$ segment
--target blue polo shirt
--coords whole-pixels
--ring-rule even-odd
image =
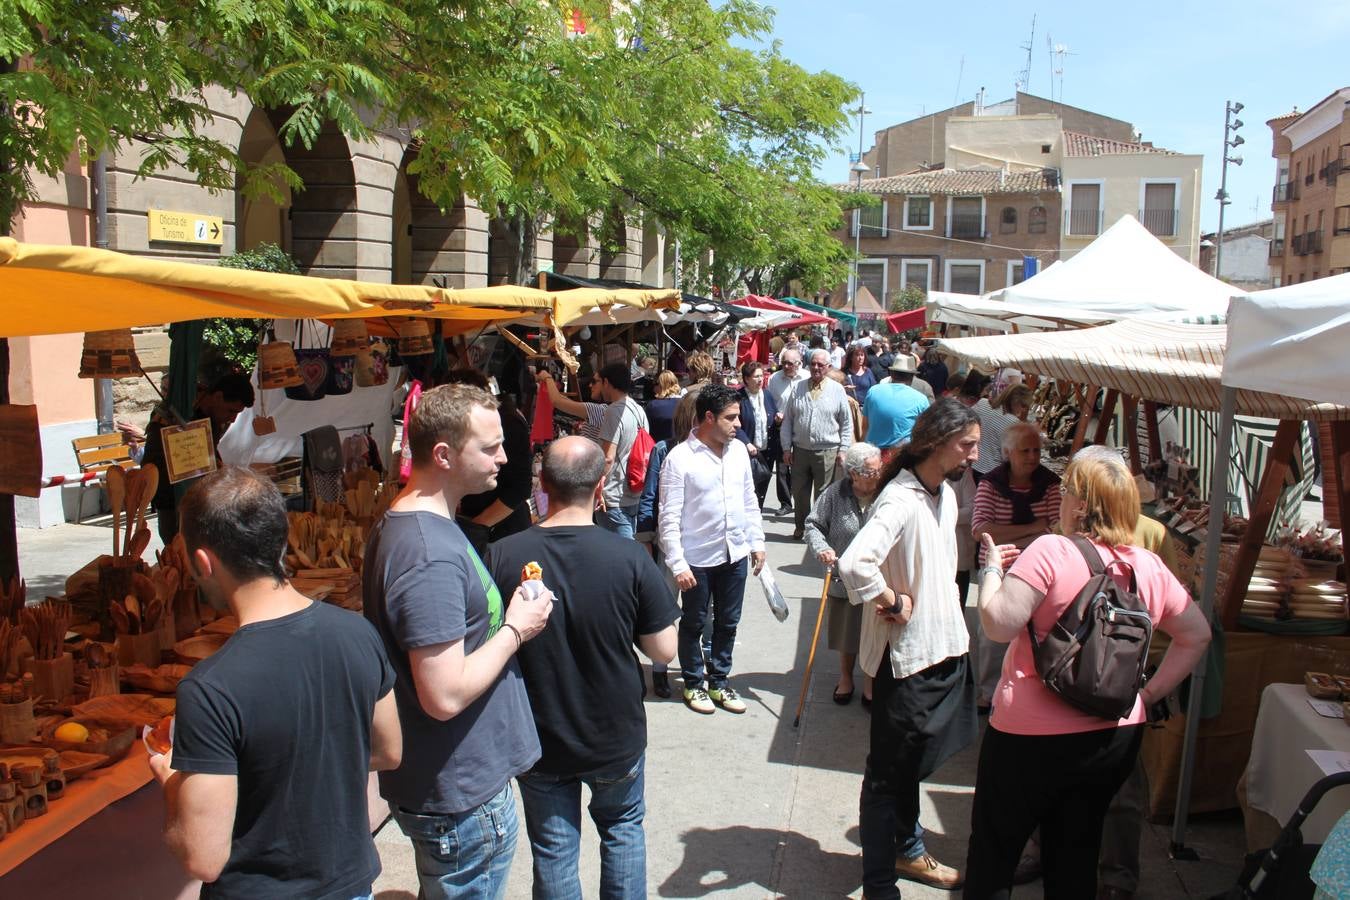
[[[922,393],[904,383],[876,384],[867,394],[864,410],[868,425],[866,441],[880,448],[894,447],[909,440],[915,420],[929,405],[929,401]]]

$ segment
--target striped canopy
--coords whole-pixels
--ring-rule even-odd
[[[1129,320],[1098,327],[1075,330],[939,340],[940,347],[984,371],[1008,367],[1049,377],[1111,389],[1143,399],[1199,410],[1219,411],[1227,328],[1222,325],[1198,325]],[[1350,420],[1350,408],[1274,394],[1238,389],[1237,412],[1244,415],[1280,419]]]

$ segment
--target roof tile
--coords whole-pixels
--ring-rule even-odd
[[[1074,132],[1064,131],[1064,156],[1069,157],[1093,157],[1107,155],[1149,154],[1178,155],[1174,152],[1145,143],[1120,141]]]
[[[866,193],[890,195],[971,195],[1036,193],[1055,190],[1058,186],[1057,172],[1051,168],[1025,172],[1006,172],[1000,169],[937,169],[880,178],[862,180],[859,184],[837,184],[837,188],[848,192],[859,188]]]

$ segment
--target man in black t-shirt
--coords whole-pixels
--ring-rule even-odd
[[[172,750],[149,757],[152,770],[165,789],[166,808],[165,840],[191,875],[204,881],[203,898],[316,898],[342,900],[368,895],[381,869],[368,825],[367,772],[398,767],[402,741],[393,687],[395,677],[378,634],[361,616],[305,598],[290,586],[281,565],[289,528],[284,503],[275,485],[247,469],[225,468],[196,482],[180,504],[181,525],[194,577],[210,604],[237,617],[240,626],[219,651],[193,669],[179,685]]]
[[[502,592],[515,590],[526,564],[537,562],[554,597],[553,623],[518,653],[542,751],[537,764],[518,778],[532,852],[536,896],[582,896],[578,873],[581,784],[591,788],[589,811],[601,837],[601,881],[598,897],[645,897],[644,762],[647,742],[643,676],[634,646],[655,662],[668,664],[676,654],[678,610],[661,571],[641,546],[593,524],[592,512],[605,470],[605,455],[591,440],[568,436],[551,444],[544,457],[541,481],[548,498],[549,517],[543,523],[493,544],[488,560],[494,578]],[[521,597],[513,603],[538,602]]]

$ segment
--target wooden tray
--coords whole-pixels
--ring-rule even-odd
[[[180,664],[165,664],[153,669],[139,665],[121,670],[121,680],[140,690],[145,690],[165,694],[174,694],[178,683],[191,670],[191,666]]]
[[[6,746],[0,748],[0,763],[10,766],[17,764],[22,765],[34,765],[42,768],[46,759],[52,757],[59,757],[57,751],[43,746]]]
[[[124,720],[107,720],[77,716],[49,726],[40,733],[38,743],[57,751],[74,751],[105,756],[111,761],[120,760],[127,752],[135,741],[136,727],[134,723]],[[104,740],[90,740],[79,743],[75,743],[58,740],[53,737],[55,730],[68,721],[75,721],[89,728],[99,728],[108,731],[108,737]]]
[[[174,646],[174,652],[181,662],[188,665],[193,665],[209,657],[221,648],[228,639],[229,635],[219,634],[199,634],[178,642]]]
[[[74,780],[95,769],[108,765],[114,761],[112,757],[102,754],[73,750],[60,751],[60,766],[68,782]]]

